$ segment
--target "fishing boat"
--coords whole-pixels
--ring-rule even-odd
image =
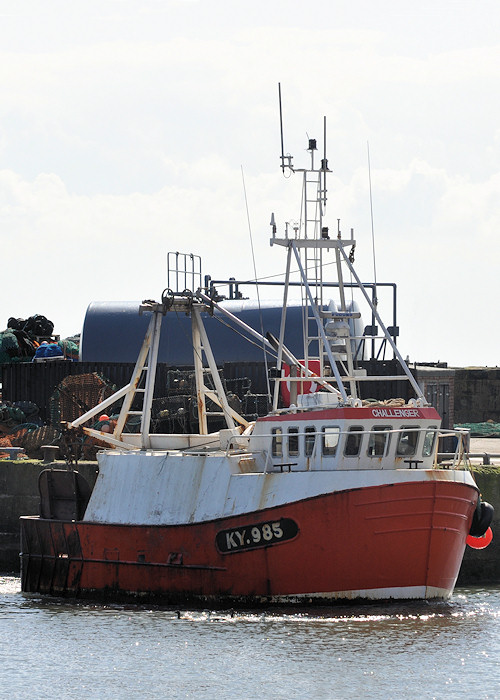
[[[65,596],[146,597],[169,603],[198,602],[211,605],[326,604],[341,600],[446,599],[453,593],[468,537],[480,541],[490,530],[493,509],[482,500],[466,459],[465,431],[442,430],[440,414],[428,402],[354,268],[354,235],[343,236],[338,225],[332,235],[326,221],[328,163],[326,155],[318,161],[316,140],[308,140],[309,166],[300,170],[281,149],[281,171],[302,177],[302,219],[297,225],[285,224],[280,233],[273,214],[270,245],[286,252],[284,296],[279,337],[263,335],[242,322],[203,288],[163,292],[159,301],[144,300],[139,309],[151,319],[129,384],[67,426],[69,431],[82,431],[107,445],[98,454],[98,477],[92,490],[76,469],[46,469],[40,476],[40,515],[21,517],[21,566],[23,591]],[[159,434],[151,431],[151,412],[159,341],[164,317],[172,313],[190,315],[199,430],[193,434]],[[206,313],[215,314],[261,345],[275,360],[269,372],[274,382],[270,412],[249,423],[230,406],[203,322]],[[395,377],[372,376],[358,366],[360,312],[347,293],[346,274],[354,281],[384,342],[390,346],[402,369]],[[297,358],[284,344],[292,265],[301,279],[305,351]],[[362,400],[362,387],[390,379],[408,382],[414,396],[409,399]],[[121,406],[111,432],[105,433],[90,426],[115,404]],[[445,435],[457,444],[453,459],[444,465],[438,461],[438,443]],[[324,300],[324,276],[335,270],[340,301]],[[226,426],[210,433],[206,402],[216,403]],[[140,432],[126,432],[131,416],[140,422]]]

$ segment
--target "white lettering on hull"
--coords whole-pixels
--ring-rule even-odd
[[[406,408],[373,408],[372,411],[372,416],[378,418],[417,418],[421,417],[420,411],[418,409]]]

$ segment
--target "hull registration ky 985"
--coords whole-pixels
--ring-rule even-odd
[[[281,542],[292,539],[298,534],[298,525],[294,520],[287,518],[283,518],[279,520],[250,524],[244,527],[233,528],[219,531],[216,535],[216,545],[218,550],[222,553],[228,553],[268,546],[278,544]]]

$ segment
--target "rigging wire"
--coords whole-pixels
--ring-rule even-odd
[[[256,341],[239,330],[234,326],[230,325],[224,318],[216,314],[214,314],[213,318],[249,343],[261,349],[264,344],[260,344]],[[275,359],[277,359],[277,355],[274,350],[269,349],[271,348],[265,347],[265,353]]]
[[[376,264],[375,245],[374,226],[373,209],[372,192],[371,173],[370,154],[369,147],[369,143],[367,140],[367,155],[368,165],[369,187],[370,210],[371,220],[372,248],[373,261],[374,275],[374,297],[373,299],[374,305],[376,308],[378,304],[377,291],[377,283]]]
[[[243,187],[247,219],[253,265],[254,275],[257,281],[256,261],[255,258],[253,240],[249,211],[243,167],[241,166],[242,181]],[[269,399],[271,402],[271,393],[267,358],[265,346],[263,341],[262,345],[265,367],[267,390]],[[257,300],[258,302],[261,335],[264,337],[264,333],[262,312],[260,298],[258,283],[256,285]]]

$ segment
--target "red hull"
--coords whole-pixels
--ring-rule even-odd
[[[26,591],[66,595],[146,594],[171,602],[198,599],[233,602],[268,602],[285,598],[300,600],[316,597],[322,601],[336,598],[445,597],[452,592],[460,567],[477,496],[474,487],[454,482],[428,481],[366,488],[330,494],[244,515],[195,524],[168,526],[118,525],[22,518],[22,588]],[[295,523],[284,535],[284,524]]]

